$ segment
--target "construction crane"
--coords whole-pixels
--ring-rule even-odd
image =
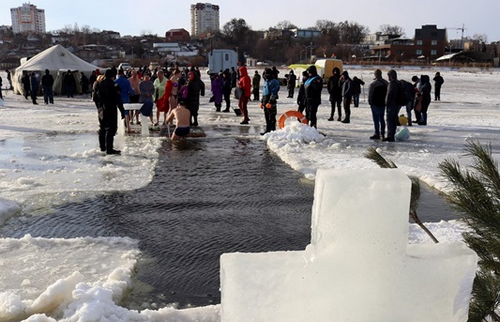
[[[464,24],[463,23],[462,27],[454,28],[445,28],[448,29],[457,30],[461,30],[461,34],[460,47],[463,48],[464,32],[466,29]]]

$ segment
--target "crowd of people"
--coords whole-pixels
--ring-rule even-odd
[[[176,123],[176,128],[173,132],[172,139],[184,138],[189,134],[190,128],[198,126],[198,114],[200,103],[200,96],[205,96],[205,87],[199,68],[181,69],[176,66],[168,68],[150,70],[145,66],[136,69],[125,70],[113,68],[107,70],[103,76],[98,68],[87,78],[83,72],[78,76],[82,95],[90,91],[98,111],[99,121],[99,142],[101,150],[109,154],[121,154],[113,146],[113,138],[117,130],[118,110],[125,122],[127,132],[132,132],[130,125],[134,123],[134,110],[125,109],[123,104],[132,103],[142,103],[140,111],[135,111],[135,123],[140,125],[139,113],[149,117],[151,127],[167,126]],[[374,133],[369,139],[395,142],[396,127],[400,124],[399,114],[401,107],[405,106],[407,116],[405,125],[412,126],[415,122],[420,125],[427,125],[427,113],[431,100],[431,87],[429,75],[414,76],[410,82],[398,79],[396,70],[390,70],[387,74],[387,80],[383,78],[382,71],[378,68],[374,73],[374,79],[369,86],[368,101],[372,114]],[[238,101],[237,108],[232,107],[236,114],[242,116],[241,125],[249,124],[248,104],[253,94],[253,101],[259,101],[265,117],[265,129],[262,135],[276,130],[277,105],[280,87],[277,67],[266,68],[261,75],[256,70],[251,79],[246,66],[241,66],[237,69],[231,68],[211,76],[211,100],[214,104],[216,112],[229,112],[231,108],[231,95],[233,91]],[[327,121],[336,120],[346,124],[351,123],[351,104],[358,108],[360,95],[364,81],[355,76],[351,79],[347,70],[342,71],[335,66],[326,84],[330,105],[330,116]],[[309,126],[317,128],[317,112],[320,105],[324,82],[315,65],[311,65],[303,72],[299,81],[293,70],[285,75],[287,94],[287,98],[294,98],[296,88],[298,83],[297,108],[300,113],[304,113]],[[40,88],[43,94],[45,104],[54,104],[53,86],[54,79],[49,70],[45,70],[45,74],[39,79],[35,72],[27,73],[22,78],[25,99],[30,96],[33,104],[37,104],[36,99]],[[62,86],[67,97],[74,97],[77,78],[69,69],[62,78]],[[444,80],[438,71],[434,78],[434,100],[440,100],[440,90]],[[260,83],[264,80],[262,91]],[[8,80],[11,85],[9,72]],[[221,109],[224,101],[225,108]]]

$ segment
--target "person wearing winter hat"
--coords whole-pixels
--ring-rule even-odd
[[[100,105],[98,109],[100,122],[99,135],[99,142],[101,151],[105,151],[109,155],[121,154],[120,150],[115,150],[113,147],[114,136],[117,131],[117,109],[120,109],[121,119],[125,119],[125,113],[121,99],[118,86],[114,82],[114,74],[112,70],[108,69],[105,73],[105,78],[99,83],[99,91]]]
[[[318,76],[316,67],[317,66],[313,65],[309,67],[308,66],[307,70],[309,78],[307,80],[304,85],[304,89],[306,105],[306,117],[311,127],[317,127],[317,118],[316,116],[318,108],[321,103],[321,93],[323,86],[323,82],[322,77]]]
[[[350,123],[350,117],[351,113],[350,106],[352,100],[353,90],[352,80],[351,80],[347,71],[344,71],[340,79],[342,86],[342,95],[344,112],[345,116],[343,120],[340,122],[345,123]]]
[[[48,104],[50,101],[50,104],[54,104],[53,95],[53,87],[54,81],[53,77],[48,69],[45,70],[45,75],[42,76],[41,81],[45,104]]]

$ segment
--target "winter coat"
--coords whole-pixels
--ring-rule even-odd
[[[33,93],[37,93],[39,89],[39,81],[37,77],[35,76],[31,76],[30,79],[30,88],[32,92]]]
[[[131,87],[130,83],[127,78],[126,78],[122,75],[120,75],[115,81],[115,83],[119,86],[121,101],[122,99],[122,103],[129,103],[130,101],[130,95],[134,95],[134,91]]]
[[[442,76],[438,75],[433,78],[433,80],[435,83],[435,87],[437,88],[441,87],[441,86],[444,82],[444,80]]]
[[[237,86],[242,89],[242,93],[245,97],[250,98],[251,94],[251,81],[249,76],[248,75],[247,70],[245,66],[243,66],[239,68],[240,76],[240,78],[237,83]]]
[[[153,83],[154,82],[148,81],[142,81],[139,86],[140,92],[139,102],[141,103],[148,102],[152,102],[153,100],[154,93],[155,91]]]
[[[385,98],[386,98],[388,82],[382,78],[380,77],[381,78],[376,78],[370,85],[368,97],[368,101],[370,105],[370,106],[385,107]]]
[[[353,94],[360,94],[361,92],[361,85],[365,85],[364,81],[356,77],[355,76],[352,80],[353,92]]]
[[[288,76],[287,83],[287,87],[288,89],[295,88],[296,84],[296,75],[291,72],[290,73]]]
[[[54,80],[52,75],[50,74],[44,74],[41,79],[41,83],[44,88],[52,87],[54,83]]]
[[[430,104],[431,102],[431,94],[432,86],[430,83],[430,79],[428,75],[421,75],[419,87],[419,91],[421,94],[422,106],[422,110],[426,109]]]
[[[123,105],[120,97],[118,85],[110,78],[104,78],[99,85],[99,97],[101,105],[103,108],[104,115],[112,124],[116,124],[117,120],[117,108],[119,109],[123,117],[124,114]]]
[[[257,91],[260,87],[261,76],[258,74],[254,74],[253,78],[252,79],[252,87],[253,89],[257,89]]]
[[[321,104],[321,93],[323,86],[323,82],[322,77],[318,76],[316,67],[313,65],[308,68],[307,70],[310,75],[309,79],[305,82],[304,86],[305,96],[305,100],[307,105],[317,105]]]
[[[213,80],[212,82],[211,89],[214,99],[214,103],[219,104],[223,101],[223,83],[222,76],[216,76]]]
[[[396,71],[392,70],[391,69],[388,73],[390,80],[388,85],[385,103],[388,108],[391,107],[398,106],[398,97],[400,88],[399,87],[399,81],[397,80],[397,76]]]
[[[223,79],[222,77],[223,83],[223,93],[226,94],[226,95],[231,93],[232,85],[231,75],[228,69],[226,69],[223,73]]]
[[[185,100],[186,106],[191,112],[191,113],[199,111],[200,99],[200,95],[204,95],[205,88],[204,84],[197,75],[196,73],[190,72],[191,75],[187,85],[187,94]]]
[[[329,78],[327,85],[327,89],[330,95],[329,100],[333,102],[339,101],[342,97],[342,87],[340,81],[340,72],[339,68],[335,67],[333,75]]]

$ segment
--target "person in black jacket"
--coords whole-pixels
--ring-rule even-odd
[[[369,138],[371,139],[378,140],[384,138],[385,132],[385,99],[387,91],[388,82],[382,78],[382,73],[380,69],[376,69],[374,73],[375,79],[370,85],[368,97],[368,102],[371,108],[373,121],[374,125],[375,131],[374,135]]]
[[[332,75],[329,79],[327,85],[327,89],[329,93],[329,100],[331,103],[331,112],[330,117],[327,121],[333,121],[335,113],[336,106],[338,111],[338,116],[337,121],[341,121],[342,117],[342,87],[340,81],[340,69],[337,67],[333,67]]]
[[[44,101],[47,105],[50,101],[50,104],[54,104],[53,95],[53,87],[54,81],[53,77],[48,69],[45,70],[45,75],[42,76],[41,80],[42,88],[44,96]]]
[[[30,74],[29,72],[25,72],[21,80],[22,81],[24,94],[25,99],[28,99],[28,96],[31,96],[31,87]]]
[[[387,88],[386,101],[385,100],[387,111],[386,109],[387,120],[386,118],[387,126],[387,137],[381,141],[395,142],[395,135],[398,123],[398,117],[401,106],[398,102],[399,91],[403,89],[399,86],[399,82],[397,78],[397,72],[392,69],[387,73],[389,80],[389,84]]]
[[[225,69],[222,74],[223,86],[223,94],[224,100],[226,103],[226,108],[222,111],[225,112],[230,112],[230,98],[232,87],[232,82],[231,75],[229,71],[229,69]]]
[[[34,105],[38,105],[38,103],[36,101],[37,96],[40,85],[39,86],[39,81],[37,77],[35,72],[33,72],[31,73],[30,82],[30,89],[32,102]]]
[[[117,131],[117,109],[120,110],[122,121],[125,117],[125,113],[121,99],[118,86],[114,81],[114,74],[112,70],[108,69],[105,73],[105,78],[100,82],[96,88],[96,92],[99,99],[98,110],[100,123],[99,134],[99,142],[101,151],[106,151],[106,154],[111,155],[116,154],[120,154],[121,150],[115,150],[113,147],[114,136]]]
[[[311,127],[317,127],[317,116],[316,116],[318,108],[321,103],[321,93],[323,86],[323,82],[322,77],[318,76],[316,67],[313,65],[308,67],[306,71],[308,72],[308,79],[304,85],[305,96],[306,106],[306,116]]]
[[[363,86],[365,85],[364,81],[354,76],[352,80],[353,90],[353,99],[354,107],[359,107],[359,99],[361,92],[361,86]]]
[[[435,101],[440,101],[440,97],[441,87],[444,82],[444,80],[442,76],[441,77],[440,72],[436,72],[435,77],[433,78],[435,86],[434,87]]]
[[[307,71],[303,71],[302,74],[302,80],[299,90],[297,98],[298,110],[299,112],[303,113],[306,108],[305,91],[304,85],[308,78],[308,74]]]
[[[294,70],[291,70],[287,77],[287,84],[288,94],[287,98],[293,98],[294,94],[294,90],[296,85],[296,80],[297,78],[293,71]]]
[[[350,105],[352,100],[353,90],[353,83],[347,71],[343,71],[340,81],[342,85],[342,98],[345,116],[345,118],[340,122],[345,123],[350,123],[350,118],[351,112]]]
[[[187,92],[185,101],[187,109],[190,111],[192,119],[191,126],[198,127],[198,114],[200,102],[200,94],[204,97],[205,86],[198,76],[196,72],[190,71],[187,76],[188,78],[187,88]]]
[[[421,75],[420,80],[420,82],[418,86],[419,93],[419,97],[421,101],[421,118],[419,122],[418,121],[418,125],[427,125],[427,116],[428,108],[431,102],[431,94],[432,86],[430,83],[430,77],[427,75]]]

